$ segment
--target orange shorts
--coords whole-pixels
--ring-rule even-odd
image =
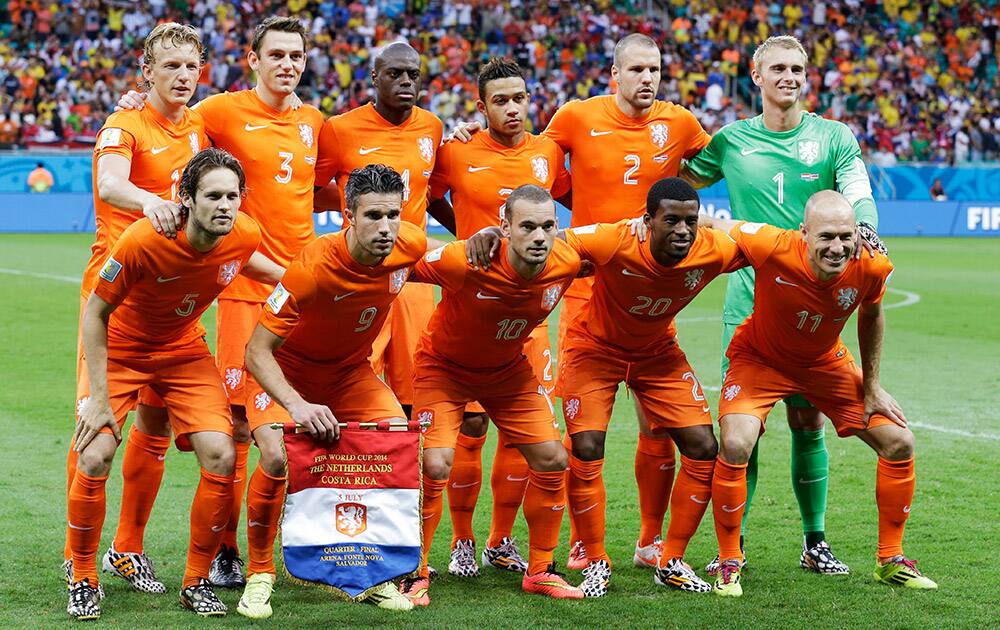
[[[572,336],[564,346],[559,373],[559,380],[563,395],[563,410],[569,435],[587,431],[607,431],[619,385],[624,382],[637,398],[654,431],[712,424],[710,409],[696,375],[675,340],[654,355],[626,358],[621,352]]]
[[[543,386],[550,395],[554,389],[553,358],[549,340],[548,319],[531,331],[525,342],[523,353],[529,364],[536,379]],[[471,402],[465,409],[465,413],[483,413],[485,409],[477,402]]]
[[[414,381],[414,419],[431,421],[431,428],[425,433],[424,448],[455,448],[466,404],[473,400],[478,400],[499,430],[506,443],[510,445],[538,443],[561,439],[551,400],[544,387],[538,383],[527,360],[523,358],[513,366],[502,371],[480,374],[459,371],[454,367],[446,367],[433,358],[421,353],[418,357]]]
[[[180,450],[191,450],[188,434],[205,431],[214,431],[232,435],[232,423],[229,405],[214,359],[204,341],[200,340],[176,354],[133,357],[109,356],[107,380],[111,407],[120,428],[124,425],[127,415],[137,404],[141,390],[148,388],[164,400],[177,446]],[[77,416],[82,410],[83,405],[90,394],[89,379],[84,365],[77,394]],[[108,427],[103,432],[111,432]]]
[[[587,298],[574,295],[564,295],[560,308],[559,323],[557,338],[557,372],[564,361],[564,350],[567,341],[566,336],[569,325],[583,309],[588,302]],[[561,382],[557,379],[556,386],[556,395],[562,397],[564,393]],[[589,290],[589,285],[582,283],[585,278],[575,280],[572,287],[574,290],[579,284]]]
[[[222,377],[231,405],[247,406],[247,392],[250,387],[249,382],[254,379],[245,368],[246,346],[258,322],[261,312],[261,304],[256,302],[219,298],[217,310],[216,357],[218,369]]]
[[[369,359],[376,374],[384,374],[385,380],[402,404],[413,405],[413,388],[414,356],[419,339],[427,327],[435,307],[434,285],[409,282],[404,285],[397,298],[391,306],[389,314],[381,330],[372,345],[373,349]]]
[[[405,417],[402,408],[391,390],[372,370],[369,363],[359,363],[347,367],[335,366],[314,366],[305,369],[282,366],[287,380],[304,399],[310,403],[326,405],[341,422],[353,421],[364,422]],[[251,432],[270,423],[284,423],[292,421],[286,410],[272,399],[254,380],[248,384],[248,403],[246,412]],[[302,374],[322,375],[322,380],[298,377]]]
[[[728,414],[746,414],[761,419],[763,434],[766,417],[777,402],[793,394],[801,394],[820,411],[832,420],[839,436],[849,436],[860,430],[893,423],[881,414],[871,415],[868,424],[864,424],[864,399],[862,373],[852,358],[840,364],[826,364],[809,367],[797,367],[768,365],[755,356],[738,353],[730,356],[730,364],[722,389],[719,410],[720,419]]]

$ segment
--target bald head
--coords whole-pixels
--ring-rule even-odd
[[[801,230],[803,239],[806,243],[810,264],[820,280],[824,281],[843,272],[857,247],[857,229],[854,208],[840,192],[825,190],[816,193],[810,197],[806,205]]]
[[[411,45],[405,42],[394,42],[384,47],[375,57],[374,60],[373,70],[377,73],[381,69],[388,64],[393,64],[397,62],[415,61],[419,67],[420,59],[420,55]]]
[[[376,91],[376,108],[380,114],[395,124],[399,124],[409,117],[421,89],[421,58],[415,49],[405,42],[395,42],[383,48],[375,58],[371,75],[373,85]]]
[[[806,228],[831,221],[840,223],[847,222],[853,225],[855,221],[855,212],[852,206],[845,196],[834,190],[823,190],[814,194],[808,199],[804,212],[803,224]]]

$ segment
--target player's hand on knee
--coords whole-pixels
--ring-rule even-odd
[[[121,96],[115,108],[115,111],[128,110],[139,110],[143,109],[147,95],[146,93],[142,93],[132,90],[130,90]]]
[[[476,269],[488,269],[492,260],[498,251],[503,234],[497,226],[490,226],[479,231],[466,241],[466,256],[469,263]]]
[[[314,404],[303,401],[303,402],[288,409],[289,413],[293,420],[308,430],[313,437],[328,441],[339,439],[340,430],[338,421],[330,409],[324,405]]]
[[[463,143],[467,143],[472,139],[473,135],[482,129],[482,125],[477,121],[471,121],[467,122],[459,122],[452,134],[445,140],[448,141],[456,140]]]
[[[184,215],[183,207],[179,204],[174,202],[163,200],[158,200],[143,207],[143,213],[150,221],[158,233],[172,239],[176,238],[177,233],[183,221]]]
[[[73,437],[76,453],[82,452],[100,432],[106,426],[110,428],[117,442],[121,443],[121,432],[111,407],[108,401],[98,401],[92,396],[83,407]]]
[[[897,401],[886,391],[880,386],[876,386],[872,391],[866,392],[864,402],[865,410],[864,421],[866,428],[872,415],[877,413],[883,415],[901,427],[907,427],[907,422],[904,413]]]

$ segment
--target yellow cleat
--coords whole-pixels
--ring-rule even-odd
[[[716,595],[727,597],[740,597],[744,593],[740,582],[741,562],[735,559],[729,559],[720,563],[713,590]]]
[[[273,613],[270,601],[273,590],[274,575],[266,573],[257,573],[249,576],[244,592],[238,603],[237,612],[246,617],[253,619],[262,619],[269,618]]]
[[[901,555],[897,555],[877,567],[873,574],[876,581],[891,585],[923,590],[932,590],[937,589],[937,584],[922,574],[916,567],[914,562]]]

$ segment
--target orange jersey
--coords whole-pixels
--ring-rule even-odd
[[[566,234],[567,241],[583,259],[591,260],[596,266],[592,298],[569,325],[567,340],[579,336],[628,353],[658,352],[664,343],[670,343],[675,334],[674,317],[703,289],[718,275],[746,266],[747,262],[732,238],[723,231],[700,228],[687,256],[672,267],[663,266],[652,257],[649,241],[641,242],[631,234],[627,219],[614,224],[599,224],[569,229]]]
[[[573,186],[572,226],[578,226],[601,222],[610,223],[639,216],[646,210],[646,194],[654,182],[678,174],[681,159],[691,158],[710,142],[710,137],[690,111],[676,104],[656,100],[647,115],[638,119],[627,118],[616,105],[614,95],[592,97],[583,101],[570,101],[559,108],[543,134],[553,140],[569,155]]]
[[[322,114],[314,107],[305,105],[296,110],[276,111],[261,100],[253,89],[211,96],[197,104],[196,109],[202,115],[207,133],[215,145],[230,152],[240,161],[245,172],[248,191],[240,209],[259,224],[262,231],[261,253],[282,266],[287,266],[298,252],[315,238],[313,218],[313,192],[319,135],[323,122]],[[225,293],[225,298],[263,302],[273,288],[245,277],[236,280]]]
[[[347,207],[344,195],[348,178],[352,170],[372,164],[380,163],[391,167],[402,175],[404,189],[402,219],[426,229],[429,184],[443,132],[442,123],[435,115],[419,107],[414,107],[410,117],[401,125],[394,125],[385,120],[371,103],[326,120],[320,136],[321,157],[316,170],[316,185],[324,186],[335,177],[341,194],[342,207]]]
[[[199,318],[222,291],[232,283],[261,242],[261,230],[251,218],[238,214],[233,229],[210,251],[202,253],[192,247],[184,231],[180,231],[174,240],[166,239],[156,233],[149,221],[135,222],[121,236],[100,271],[94,293],[106,302],[117,306],[110,319],[108,330],[109,351],[132,355],[161,355],[183,350],[206,333]]]
[[[840,334],[851,314],[863,303],[877,303],[883,298],[893,267],[888,258],[878,253],[873,258],[864,253],[859,260],[850,260],[842,273],[824,282],[819,281],[810,266],[806,246],[799,231],[780,229],[760,223],[740,223],[731,232],[739,247],[755,269],[755,312],[737,329],[727,354],[731,357],[738,352],[749,352],[775,364],[808,366],[823,363],[839,363],[852,359],[840,339]]]
[[[322,236],[303,250],[290,265],[281,282],[265,303],[260,321],[270,332],[287,339],[275,355],[283,365],[304,363],[306,368],[321,364],[345,364],[365,362],[372,349],[372,343],[381,329],[391,305],[405,284],[413,266],[426,251],[426,235],[419,227],[403,222],[394,248],[381,264],[371,267],[360,264],[349,254],[344,231]]]
[[[92,253],[84,274],[80,295],[87,297],[95,287],[98,274],[119,237],[132,223],[144,217],[141,211],[118,208],[101,200],[98,193],[98,162],[102,156],[113,154],[123,156],[131,162],[129,181],[139,188],[168,201],[176,201],[181,174],[189,160],[202,149],[209,146],[201,116],[193,110],[186,109],[180,122],[175,125],[164,117],[151,104],[140,110],[127,110],[110,114],[98,135],[97,145],[94,150],[92,171],[96,225],[96,239],[91,248]]]
[[[507,147],[497,142],[484,130],[474,135],[468,143],[454,141],[446,143],[440,148],[430,186],[430,199],[441,199],[450,189],[456,222],[456,236],[465,240],[484,227],[499,225],[504,213],[506,197],[516,188],[525,184],[535,184],[551,192],[554,197],[561,197],[569,188],[569,174],[566,170],[564,153],[555,142],[545,137],[526,134],[523,141],[516,147]]]
[[[448,365],[460,370],[481,371],[500,370],[513,365],[522,357],[524,343],[533,329],[545,320],[579,271],[581,263],[580,257],[563,241],[557,239],[543,270],[534,279],[525,279],[513,269],[507,259],[509,243],[503,240],[497,260],[486,270],[472,268],[465,259],[465,241],[456,241],[427,254],[414,268],[414,280],[442,286],[442,297],[418,346],[418,353],[441,359]]]

